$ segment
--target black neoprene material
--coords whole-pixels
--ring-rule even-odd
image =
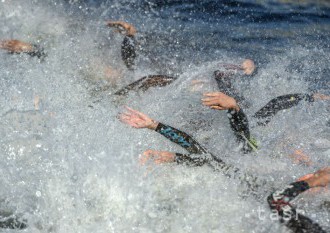
[[[297,105],[302,101],[304,100],[309,102],[313,102],[314,100],[313,96],[310,94],[305,94],[299,93],[295,94],[289,94],[277,97],[268,102],[268,103],[254,114],[254,118],[255,117],[262,120],[263,121],[259,121],[258,124],[263,125],[265,125],[269,123],[272,117],[282,110],[291,108]]]
[[[230,125],[238,141],[243,143],[244,144],[243,151],[246,153],[250,152],[254,149],[246,142],[251,139],[250,138],[250,134],[248,121],[247,117],[243,111],[241,108],[239,111],[233,110],[228,110],[228,118],[230,122]]]
[[[165,86],[171,84],[174,80],[175,82],[176,78],[164,75],[150,75],[148,76],[142,77],[142,78],[130,84],[125,87],[114,93],[116,95],[126,95],[131,91],[135,90],[136,91],[140,90],[145,91],[152,87],[160,87]]]
[[[155,131],[159,133],[173,142],[181,146],[187,150],[189,152],[195,154],[200,154],[207,153],[207,151],[194,139],[191,136],[184,132],[167,125],[160,123],[159,123]]]
[[[281,222],[285,222],[288,227],[295,232],[321,233],[325,232],[318,224],[313,222],[312,220],[305,216],[301,214],[297,213],[296,209],[290,205],[290,201],[297,197],[301,193],[309,189],[310,188],[307,182],[303,181],[299,181],[291,184],[283,190],[277,191],[270,195],[267,199],[269,205],[273,212],[277,212],[281,218]]]
[[[44,59],[47,55],[44,51],[44,49],[38,45],[33,45],[33,51],[29,52],[25,52],[29,55],[33,57],[38,57],[40,59]]]
[[[137,57],[135,45],[136,44],[135,37],[131,35],[128,35],[124,37],[121,48],[121,53],[122,59],[127,67],[129,69],[133,69],[135,58]]]
[[[232,165],[228,164],[221,159],[214,155],[208,152],[194,139],[189,135],[179,130],[161,123],[160,122],[155,130],[173,142],[181,146],[187,150],[191,154],[184,154],[176,153],[175,161],[180,164],[183,164],[197,166],[201,166],[207,164],[215,170],[220,171],[227,176],[230,177],[236,178],[242,182],[242,184],[246,185],[249,193],[254,195],[256,190],[262,185],[263,181],[258,179],[254,176],[243,172],[238,168]]]
[[[239,91],[232,86],[231,80],[235,78],[233,73],[228,72],[216,71],[214,73],[214,77],[217,83],[219,90],[229,96],[233,97],[239,103],[244,105],[245,100],[244,96],[240,95]]]

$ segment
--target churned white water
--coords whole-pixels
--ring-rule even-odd
[[[207,24],[200,19],[186,22],[177,15],[173,17],[167,16],[173,13],[170,9],[165,9],[165,16],[157,13],[158,7],[133,9],[131,5],[123,1],[110,1],[94,8],[88,8],[86,4],[71,5],[66,2],[54,1],[37,1],[1,0],[0,5],[0,39],[17,39],[41,45],[48,54],[44,61],[22,54],[10,54],[0,50],[0,212],[17,214],[28,221],[28,228],[21,232],[43,233],[92,232],[174,232],[288,232],[286,228],[270,218],[266,197],[275,188],[283,187],[301,176],[328,165],[330,160],[330,141],[329,102],[302,103],[298,106],[280,113],[265,127],[257,126],[252,114],[274,97],[289,93],[306,93],[313,89],[329,95],[329,47],[315,45],[327,39],[312,40],[310,45],[304,45],[304,39],[293,36],[306,38],[311,34],[322,31],[329,33],[325,23],[302,25],[296,25],[305,33],[299,33],[283,26],[262,26],[253,30],[270,33],[270,37],[283,36],[298,43],[270,42],[269,48],[262,42],[225,41],[221,46],[200,48],[205,37],[197,32],[202,28],[208,33]],[[193,168],[174,164],[143,167],[138,164],[138,155],[148,149],[184,152],[182,148],[170,142],[155,132],[132,129],[120,123],[117,116],[125,104],[145,113],[157,120],[183,130],[193,136],[210,151],[227,162],[268,181],[268,185],[260,189],[260,198],[242,197],[245,189],[238,180],[228,178],[206,166]],[[218,91],[212,75],[221,62],[240,62],[245,57],[252,57],[259,62],[259,70],[256,77],[235,82],[251,105],[246,111],[250,121],[251,131],[261,147],[257,154],[244,155],[239,151],[225,113],[208,109],[201,105],[202,92]],[[127,20],[136,26],[139,32],[140,54],[135,71],[127,71],[120,57],[120,47],[122,36],[107,28],[104,22],[108,19]],[[305,194],[294,203],[327,230],[330,224],[330,191],[317,194]],[[132,93],[125,99],[119,99],[112,96],[115,91],[126,84],[148,74],[165,74],[177,76],[178,80],[167,87],[150,89],[145,93]],[[296,149],[300,149],[310,156],[313,162],[311,166],[297,165],[287,156]],[[227,24],[218,22],[209,24],[215,35],[229,30]],[[199,86],[192,86],[192,80],[200,80],[204,83]],[[240,37],[241,25],[233,25]],[[0,229],[0,232],[20,232],[16,230]],[[112,73],[106,73],[108,66],[112,66]]]

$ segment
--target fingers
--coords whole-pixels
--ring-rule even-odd
[[[202,99],[202,104],[208,106],[216,106],[222,104],[218,101],[220,100],[216,98],[217,99]]]
[[[219,106],[211,106],[211,109],[220,110],[225,110],[227,109]]]
[[[299,178],[297,181],[304,181],[314,176],[314,174],[308,174],[306,175],[305,175]]]
[[[225,95],[221,92],[207,92],[209,93],[204,93],[203,96],[212,97],[219,97],[223,95]]]
[[[130,112],[135,114],[144,120],[152,120],[150,117],[145,114],[142,113],[138,111],[128,107],[129,106],[125,106]]]
[[[145,151],[142,155],[140,155],[139,161],[140,165],[145,165],[148,160],[153,156],[153,150],[149,150]]]

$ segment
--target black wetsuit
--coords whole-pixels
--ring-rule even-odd
[[[127,95],[130,91],[134,90],[135,91],[142,90],[143,92],[148,90],[151,87],[162,87],[170,84],[178,78],[176,78],[164,75],[150,75],[148,76],[142,77],[142,78],[130,84],[125,87],[114,93],[116,95]]]
[[[214,71],[214,77],[218,85],[220,91],[224,93],[229,96],[233,97],[241,106],[239,112],[232,110],[228,110],[228,117],[230,121],[230,125],[234,132],[238,141],[244,144],[243,148],[244,152],[249,152],[253,150],[256,146],[253,140],[250,136],[248,120],[241,107],[247,104],[245,104],[245,99],[232,85],[231,81],[233,78],[231,73],[227,73],[219,71]],[[294,94],[290,94],[277,97],[273,99],[253,115],[258,119],[258,125],[265,125],[269,123],[272,117],[276,115],[279,111],[290,108],[299,104],[303,100],[310,102],[313,102],[314,100],[313,96],[309,94],[302,94],[298,93]]]
[[[307,217],[297,212],[297,210],[290,205],[290,201],[292,200],[301,193],[309,189],[310,188],[307,182],[303,181],[299,181],[291,184],[284,189],[279,191],[277,191],[270,195],[267,199],[268,203],[270,207],[273,212],[278,214],[280,221],[285,223],[289,228],[295,232],[322,233],[326,232],[316,223]]]
[[[126,35],[123,40],[121,48],[121,53],[122,59],[127,67],[129,69],[133,69],[135,58],[137,57],[136,50],[136,44],[135,37],[132,35]]]
[[[196,140],[186,133],[170,126],[166,125],[162,123],[159,123],[155,131],[159,133],[173,142],[179,145],[185,149],[190,153],[188,154],[175,153],[175,162],[179,164],[184,164],[194,166],[201,166],[205,164],[209,165],[215,170],[221,171],[227,176],[236,178],[240,180],[242,184],[247,185],[247,192],[254,195],[259,187],[265,184],[265,181],[259,179],[253,175],[242,172],[239,168],[235,167],[232,165],[228,164],[221,159],[208,152],[204,147],[199,144]]]
[[[43,60],[47,55],[44,51],[44,49],[38,45],[33,44],[33,46],[32,44],[33,49],[32,51],[22,52],[25,53],[33,57],[37,57],[41,60]],[[18,53],[22,53],[20,52],[10,52],[13,54]]]
[[[190,154],[175,153],[175,162],[179,164],[183,164],[196,166],[200,166],[207,164],[216,170],[219,170],[229,177],[238,178],[241,182],[243,184],[247,185],[247,195],[253,195],[258,198],[261,198],[255,191],[263,191],[259,188],[265,187],[266,181],[260,179],[253,175],[248,174],[235,167],[232,165],[226,163],[221,159],[208,152],[205,148],[200,145],[196,140],[186,133],[165,124],[159,123],[155,131],[177,144],[186,149]],[[290,211],[292,218],[289,218],[286,223],[288,227],[296,232],[324,233],[325,232],[320,226],[301,214],[296,212],[296,210],[289,205],[289,202],[300,193],[310,188],[307,183],[302,181],[303,182],[297,182],[290,185],[284,190],[275,192],[267,198],[268,203],[273,211],[277,211],[281,219],[285,220],[289,213],[285,211]]]

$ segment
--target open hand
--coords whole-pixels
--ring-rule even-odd
[[[0,48],[7,50],[10,52],[16,53],[27,52],[31,52],[34,50],[33,45],[17,40],[2,40],[4,41],[0,41]]]
[[[148,116],[142,113],[128,107],[126,107],[127,111],[119,115],[119,119],[124,123],[129,125],[135,128],[146,128],[154,130],[157,128],[158,124],[159,123],[155,121]]]
[[[239,107],[235,99],[221,92],[209,92],[211,93],[206,93],[204,94],[204,98],[202,99],[203,105],[210,107],[211,109],[222,110],[235,109],[233,110],[239,111],[240,108]]]
[[[136,34],[136,30],[134,26],[126,22],[122,21],[107,21],[106,24],[107,26],[112,27],[113,27],[119,30],[119,32],[125,34],[133,36]]]
[[[306,175],[299,179],[299,180],[303,180],[307,182],[311,188],[318,187],[323,187],[327,186],[330,182],[330,167],[326,167],[322,169],[321,169],[313,174],[310,174]]]
[[[176,161],[175,160],[175,154],[167,151],[162,151],[150,150],[146,150],[140,157],[140,164],[142,165],[146,164],[149,160],[154,160],[152,161],[156,164],[168,163]]]

